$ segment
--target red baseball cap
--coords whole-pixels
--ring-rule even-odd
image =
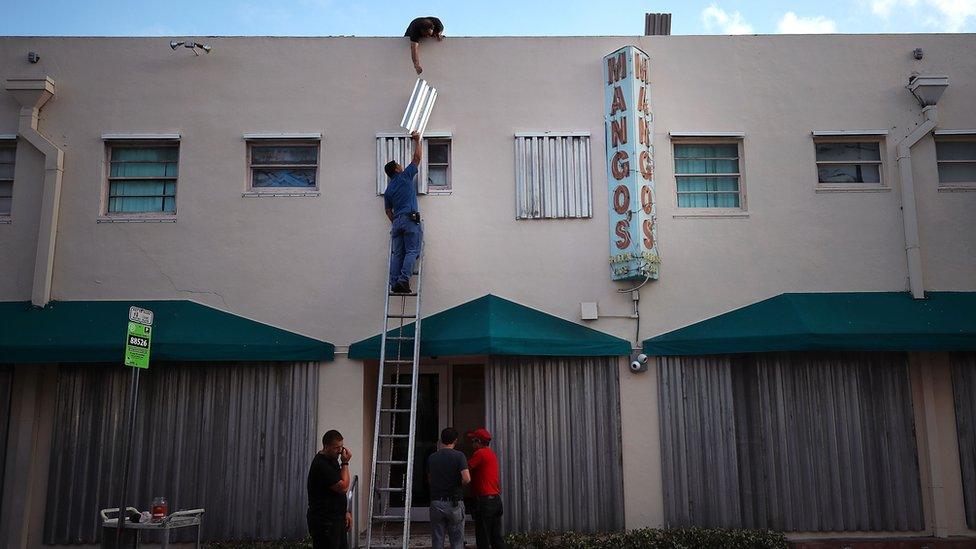
[[[467,433],[467,438],[475,438],[485,442],[490,442],[492,439],[491,434],[484,428],[478,428]]]

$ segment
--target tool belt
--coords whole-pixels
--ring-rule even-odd
[[[421,220],[420,212],[418,211],[414,211],[416,212],[411,212],[408,214],[408,218],[412,221],[419,224]]]

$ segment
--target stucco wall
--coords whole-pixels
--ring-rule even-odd
[[[811,36],[512,38],[451,38],[421,47],[425,76],[440,92],[428,129],[453,132],[453,195],[421,197],[428,235],[424,309],[432,313],[491,292],[571,320],[579,319],[579,301],[599,301],[601,315],[629,315],[632,302],[608,276],[602,55],[631,43],[650,54],[662,277],[641,289],[641,339],[787,291],[904,291],[908,285],[894,146],[920,119],[919,107],[904,88],[910,71],[949,75],[951,84],[940,103],[940,128],[976,128],[976,63],[972,35]],[[340,358],[321,370],[319,426],[339,426],[364,458],[368,450],[355,420],[370,404],[358,401],[364,378],[358,364],[341,357],[342,347],[378,332],[385,274],[387,221],[375,192],[375,133],[395,130],[414,79],[405,40],[377,38],[212,38],[213,53],[197,57],[168,47],[168,38],[0,38],[0,78],[49,75],[57,84],[57,95],[41,112],[40,130],[66,151],[53,291],[54,299],[185,298],[340,345]],[[514,131],[590,131],[595,215],[589,220],[514,221]],[[102,132],[181,132],[176,224],[98,224],[106,173]],[[929,136],[912,150],[926,290],[976,290],[976,192],[938,193],[934,143]],[[744,131],[743,172],[748,218],[677,218],[669,131]],[[627,526],[656,524],[662,519],[655,377],[621,371]],[[322,132],[319,198],[241,198],[246,185],[245,132]],[[817,193],[811,130],[887,129],[885,176],[890,192]],[[12,224],[0,226],[0,301],[29,299],[44,162],[23,140],[18,150]],[[587,325],[633,340],[634,320],[604,317]],[[0,91],[0,133],[16,133],[17,104]],[[38,65],[25,62],[28,49],[42,55]],[[926,50],[923,62],[910,58],[914,47]]]

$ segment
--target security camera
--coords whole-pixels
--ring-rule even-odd
[[[649,357],[645,354],[641,353],[634,358],[630,364],[630,370],[634,373],[642,373],[647,371],[648,367],[647,362]]]

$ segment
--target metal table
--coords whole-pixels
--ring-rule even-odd
[[[167,516],[160,522],[124,522],[123,530],[136,530],[134,542],[138,547],[140,533],[146,531],[162,533],[161,548],[166,549],[169,543],[170,531],[174,529],[196,526],[196,534],[195,549],[200,549],[201,545],[202,517],[205,511],[204,509],[194,509],[177,511]],[[103,529],[103,536],[114,535],[118,528],[118,508],[101,509],[100,513]],[[127,511],[140,512],[132,507],[127,507]]]

